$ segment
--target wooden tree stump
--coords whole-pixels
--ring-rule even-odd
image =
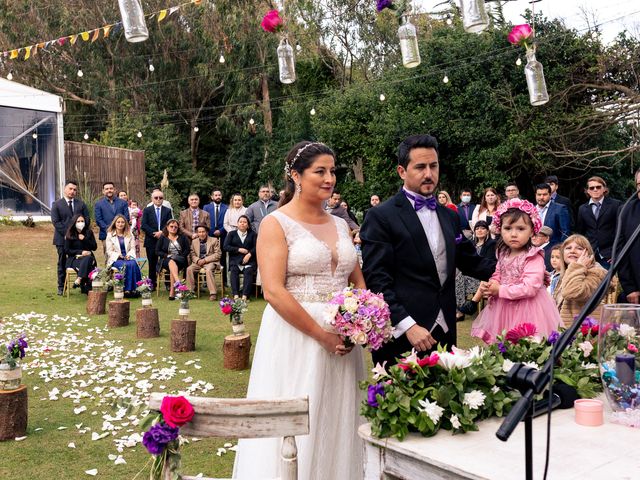
[[[88,292],[86,308],[87,314],[92,315],[100,315],[105,314],[106,308],[105,310],[106,305],[107,291],[96,291],[92,290]]]
[[[195,351],[196,326],[196,321],[185,319],[173,319],[171,325],[171,330],[170,341],[171,351],[176,352],[180,352]]]
[[[0,441],[9,440],[24,436],[26,432],[28,420],[28,402],[27,387],[22,384],[17,390],[0,390]]]
[[[157,308],[138,308],[136,311],[136,324],[137,328],[136,330],[137,338],[154,338],[160,336],[160,328],[158,310]]]
[[[108,321],[107,326],[110,328],[124,327],[129,325],[130,307],[130,302],[127,300],[117,300],[113,301],[109,301]]]
[[[224,368],[234,370],[243,370],[249,368],[249,361],[251,344],[250,335],[249,333],[242,335],[229,335],[225,337],[223,346]]]

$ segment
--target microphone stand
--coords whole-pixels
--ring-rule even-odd
[[[522,396],[511,409],[495,435],[502,441],[507,441],[520,421],[524,418],[525,430],[525,454],[526,480],[533,480],[533,449],[532,434],[533,400],[535,395],[543,392],[545,388],[552,380],[550,374],[552,367],[558,360],[564,351],[572,342],[587,315],[595,309],[607,291],[613,275],[617,272],[620,263],[625,257],[633,244],[640,234],[640,223],[633,232],[612,264],[606,276],[596,291],[585,305],[573,323],[558,339],[552,350],[551,355],[541,370],[526,366],[521,363],[516,363],[507,374],[507,382],[520,391]],[[624,206],[618,218],[618,228],[620,228],[620,219]],[[633,195],[628,201],[633,199]],[[615,244],[613,249],[615,253]]]

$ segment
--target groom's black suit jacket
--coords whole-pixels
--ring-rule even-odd
[[[462,233],[458,215],[450,209],[438,205],[436,211],[446,247],[447,277],[444,286],[440,284],[435,262],[428,244],[426,235],[414,208],[401,190],[398,194],[377,207],[369,211],[360,232],[363,256],[363,271],[367,288],[376,293],[382,293],[391,310],[391,319],[394,326],[410,315],[417,324],[429,330],[433,328],[438,312],[442,309],[449,330],[446,335],[440,327],[436,327],[432,334],[438,342],[450,348],[456,341],[456,319],[455,280],[457,267],[466,275],[486,280],[494,273],[496,261],[478,256],[473,245]],[[404,334],[372,354],[375,362],[388,361],[389,365],[396,363],[395,358],[412,349],[411,345]]]

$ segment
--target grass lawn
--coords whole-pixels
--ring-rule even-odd
[[[135,309],[140,307],[140,299],[131,300],[131,324],[126,328],[106,330],[106,315],[88,317],[85,310],[85,296],[73,289],[69,299],[56,295],[56,251],[51,242],[53,230],[50,224],[33,228],[0,226],[0,243],[2,247],[2,272],[0,276],[0,342],[22,331],[27,332],[31,347],[27,352],[24,382],[29,388],[29,422],[26,439],[19,442],[9,441],[0,443],[0,478],[48,479],[53,478],[91,478],[85,471],[97,469],[97,477],[118,479],[133,478],[150,458],[142,443],[130,448],[117,441],[140,432],[135,428],[142,412],[125,412],[113,404],[117,399],[127,397],[144,401],[148,392],[159,391],[170,393],[189,391],[196,395],[223,397],[241,397],[245,395],[249,372],[226,371],[222,366],[222,344],[224,336],[232,333],[228,320],[206,296],[190,301],[191,317],[198,321],[196,351],[188,353],[170,353],[168,336],[170,319],[177,317],[178,302],[169,302],[167,292],[161,292],[159,299],[153,298],[160,315],[161,338],[140,340],[135,338]],[[220,477],[231,476],[234,452],[218,452],[231,439],[206,439],[184,445],[183,470],[186,474]],[[265,302],[261,299],[251,301],[245,321],[255,343]],[[459,324],[459,344],[464,347],[476,343],[468,337],[470,320]],[[113,462],[119,455],[127,463]],[[148,477],[146,470],[138,479]],[[100,247],[98,261],[102,262]],[[105,438],[91,439],[105,434]]]

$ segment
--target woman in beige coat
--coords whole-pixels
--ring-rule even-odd
[[[576,315],[580,312],[584,305],[596,290],[606,275],[607,271],[594,261],[594,255],[593,250],[587,238],[581,235],[574,234],[566,239],[561,248],[561,257],[563,261],[563,266],[559,282],[554,292],[554,298],[559,309],[561,318],[565,327],[569,327],[573,322]],[[601,306],[599,306],[589,315],[598,320],[600,316]]]

